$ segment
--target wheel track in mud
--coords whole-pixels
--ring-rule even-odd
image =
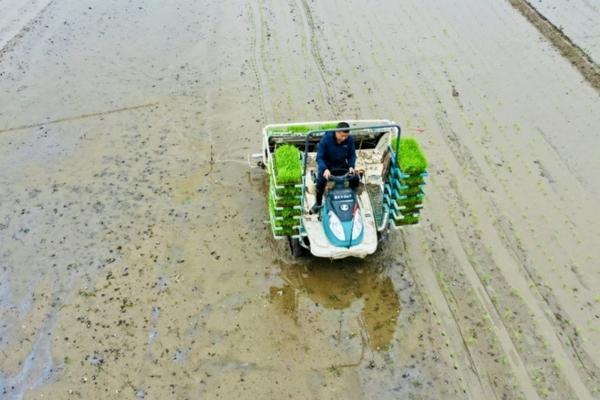
[[[341,25],[341,29],[348,26],[345,24],[331,23],[323,26],[331,32],[331,46],[326,46],[332,52],[328,55],[331,57],[330,64],[334,65],[335,70],[334,75],[343,80],[344,91],[347,91],[346,96],[341,102],[343,104],[349,100],[353,101],[353,115],[349,115],[348,111],[342,110],[345,116],[349,118],[359,119],[364,118],[364,111],[367,107],[370,112],[369,118],[383,118],[380,110],[376,110],[374,104],[370,100],[370,92],[362,85],[358,88],[353,88],[352,83],[362,81],[357,72],[357,68],[352,67],[351,70],[352,79],[345,79],[338,67],[339,62],[335,54],[339,54],[343,65],[352,66],[354,62],[349,55],[348,47],[355,49],[357,46],[353,36],[349,32],[341,33],[337,27]],[[324,41],[329,42],[328,35],[323,35]],[[376,86],[375,82],[371,82],[372,86]],[[360,96],[355,94],[360,91]],[[327,10],[326,15],[331,11]]]
[[[515,251],[515,249],[510,243],[510,239],[514,234],[511,224],[508,228],[499,224],[498,219],[492,223],[498,234],[505,248],[511,250],[517,260],[519,260],[522,270],[526,271],[526,274],[530,282],[530,287],[535,288],[534,292],[538,294],[549,308],[554,316],[563,314],[557,302],[549,300],[549,289],[540,283],[541,279],[538,277],[536,278],[535,273],[526,262],[522,261],[527,259],[526,253]],[[567,331],[568,321],[563,321],[562,323],[560,320],[558,325],[563,331],[569,340],[569,344],[561,340],[562,344],[573,348],[573,351],[577,354],[577,358],[582,369],[592,378],[594,378],[594,372],[589,371],[590,367],[586,366],[582,359],[580,352],[574,345],[572,334]],[[477,230],[473,230],[469,234],[469,230],[464,233],[458,235],[463,238],[464,243],[468,243],[472,254],[484,254],[488,251],[482,251],[482,248],[479,248],[480,244],[469,239],[477,235]],[[490,268],[486,268],[483,274],[489,274],[490,280],[493,281],[504,280],[502,276],[497,274],[498,268],[494,262],[490,260],[490,256],[488,253],[485,257],[489,260],[482,263],[476,263],[480,266],[490,265]],[[468,205],[464,203],[464,200],[458,200],[458,206],[460,209],[467,210],[469,209]],[[481,283],[486,292],[489,299],[491,300],[493,296],[488,290],[485,283],[482,281]],[[497,215],[501,215],[493,202],[492,203],[492,209]],[[542,315],[548,315],[549,310],[539,310],[542,312],[538,314],[538,318]],[[455,183],[453,193],[458,196],[459,191]],[[526,352],[527,348],[520,346],[522,351],[518,354],[527,354]],[[511,288],[511,285],[506,282],[500,284],[506,288]],[[464,149],[464,146],[462,150],[457,148],[455,150],[455,154],[461,154]],[[498,317],[499,317],[503,314],[495,307]],[[586,357],[588,363],[594,364],[589,357]],[[454,225],[459,226],[464,225],[457,221]],[[461,164],[464,165],[472,168],[473,164]],[[510,224],[506,219],[503,219],[504,222]],[[446,142],[450,145],[453,140]],[[540,293],[542,289],[547,293]],[[498,283],[493,287],[498,288]],[[509,332],[515,332],[512,328]],[[536,303],[529,302],[527,304],[534,304]],[[464,249],[469,253],[468,248]],[[510,324],[507,326],[514,325],[515,324]],[[450,200],[451,204],[454,201]],[[521,246],[520,250],[523,250]]]
[[[484,179],[482,173],[477,164],[474,164],[474,159],[468,150],[466,146],[463,145],[454,131],[452,131],[453,135],[448,135],[444,137],[448,146],[453,150],[453,152],[465,170],[473,171],[477,171],[476,173],[471,175],[477,183],[478,187],[485,188]],[[492,277],[491,280],[496,282],[500,280],[504,281],[503,276],[491,271],[498,271],[498,268],[494,262],[490,262],[490,255],[485,256],[489,261],[482,263],[477,263],[477,265],[482,266],[490,265],[483,274],[488,274]],[[470,238],[478,231],[473,231],[470,233],[458,234],[466,241],[463,243],[470,243],[471,252],[475,254],[484,254],[487,252],[482,252],[477,242],[469,241],[468,238]],[[511,340],[515,346],[520,347],[521,351],[517,354],[528,355],[527,347],[516,345],[519,341],[514,334],[515,330],[507,328],[507,332],[511,332]],[[490,302],[494,297],[489,291],[483,281],[481,282],[482,286],[485,290]],[[489,200],[492,208],[496,214],[501,215],[496,205],[493,200]],[[515,323],[507,323],[506,318],[501,318],[503,322],[506,326],[515,326]],[[493,301],[492,301],[498,317],[503,315],[498,309]],[[532,281],[531,286],[535,287],[540,286],[538,281]],[[536,368],[539,371],[545,371],[548,367],[541,366]],[[495,287],[498,288],[498,286],[510,287],[510,285],[506,283],[502,283],[501,285],[496,284]],[[463,209],[468,209],[463,205],[461,207],[462,202],[459,202],[459,206]],[[459,194],[458,188],[454,188],[454,193]],[[440,122],[444,120],[444,117],[439,117]],[[461,226],[461,223],[457,222],[455,226]],[[538,313],[538,315],[545,314],[542,309],[542,313]],[[571,386],[577,388],[577,383]],[[535,341],[542,343],[539,338]],[[531,305],[536,303],[531,302],[527,302]],[[465,251],[469,252],[468,248],[465,248]],[[538,335],[538,334],[534,332],[534,337]],[[507,247],[504,241],[503,246]],[[529,358],[534,357],[533,353]],[[528,364],[534,360],[529,360]],[[501,234],[497,236],[504,237]],[[478,274],[482,274],[481,270]],[[550,373],[552,371],[546,371]]]
[[[272,112],[267,112],[267,109],[265,97],[265,79],[262,75],[263,67],[260,61],[261,59],[261,55],[260,51],[257,47],[257,43],[261,40],[260,19],[257,15],[256,6],[254,2],[250,2],[248,5],[248,11],[250,30],[250,55],[249,59],[251,68],[256,82],[257,88],[255,93],[259,100],[260,115],[263,123],[271,120]]]
[[[541,132],[545,140],[545,144],[554,151],[560,163],[576,177],[577,181],[581,184],[581,188],[584,189],[585,183],[581,176],[577,175],[569,161],[563,157],[545,133],[538,127],[535,128]],[[482,105],[490,119],[498,128],[505,128],[509,130],[515,129],[520,131],[520,128],[514,124],[509,127],[508,125],[502,126],[495,116],[494,112],[485,101]],[[534,82],[536,92],[544,93],[545,86],[538,84],[537,80],[533,79],[535,75],[531,70],[524,70],[520,73],[526,78],[528,82]],[[504,4],[492,3],[492,10],[497,18],[507,25],[514,22],[508,20],[506,14],[497,9],[497,6],[501,6]],[[481,59],[482,63],[486,67],[486,71],[489,75],[493,73],[493,68],[491,63],[486,59]],[[553,110],[555,114],[559,115],[564,119],[568,119],[569,117],[565,110],[557,107]],[[487,126],[482,118],[478,119],[488,138],[492,137]],[[519,147],[511,141],[510,146],[507,153],[501,154],[510,154],[519,151]],[[500,41],[495,45],[505,53],[510,53],[510,50]],[[478,55],[477,50],[469,45],[469,49],[474,58]],[[564,213],[562,208],[555,207],[555,211],[559,213],[563,213],[566,218],[569,214]],[[497,150],[497,148],[491,148],[484,143],[480,144],[489,151]],[[559,76],[556,79],[562,82],[566,85],[565,77]],[[469,126],[469,122],[463,112],[463,117],[466,126]],[[454,31],[454,36],[460,35],[453,27],[449,27]],[[542,105],[538,106],[539,111],[545,111]],[[486,93],[479,91],[480,96],[485,97]],[[497,145],[506,145],[502,140],[500,143],[494,143]],[[471,64],[471,70],[475,72],[474,68]],[[502,106],[502,102],[498,102],[498,106]],[[451,80],[450,76],[446,74],[447,78]],[[486,84],[491,82],[486,79]],[[510,140],[510,134],[506,139]],[[442,64],[446,64],[442,59]],[[456,102],[460,102],[459,97]],[[461,104],[461,112],[463,108]],[[493,86],[489,83],[488,86]],[[480,88],[475,87],[476,90]]]
[[[465,272],[471,277],[471,286],[480,296],[479,301],[489,315],[493,316],[493,324],[503,344],[504,354],[514,360],[512,369],[519,372],[515,377],[522,377],[523,373],[528,376],[525,367],[526,363],[521,356],[518,345],[513,340],[512,331],[504,320],[482,278],[481,265],[495,265],[488,256],[484,263],[478,263],[476,257],[483,252],[479,247],[478,243],[481,239],[475,229],[469,231],[461,229],[462,226],[468,226],[470,222],[477,226],[475,221],[467,221],[463,223],[452,216],[454,208],[461,210],[462,217],[465,218],[465,212],[472,218],[469,206],[460,194],[455,178],[449,178],[450,186],[439,192],[450,210],[450,218],[454,227],[453,231],[460,240],[460,249],[464,253],[466,260],[459,269],[458,275]],[[446,145],[450,146],[453,141],[459,142],[453,130],[446,124],[445,119],[438,115],[438,124],[445,133],[452,132],[451,139],[446,141]],[[532,398],[536,391],[534,382],[530,379],[520,381],[527,398]],[[459,159],[464,155],[464,149],[455,146],[453,150],[454,155]],[[498,267],[490,266],[485,273],[492,269]],[[431,234],[436,234],[433,228]],[[433,177],[432,184],[436,184]],[[479,269],[474,265],[480,265]]]
[[[346,65],[351,66],[353,80],[348,81],[350,86],[354,82],[358,82],[358,75],[356,71],[359,67],[365,70],[366,61],[365,56],[361,54],[353,61],[348,54],[353,55],[357,53],[359,47],[349,27],[351,26],[360,37],[370,37],[372,40],[372,36],[366,35],[360,32],[361,24],[340,24],[342,28],[346,28],[345,32],[340,34],[336,27],[338,23],[333,23],[328,25],[337,40],[333,48],[341,52],[344,61]],[[389,108],[385,112],[375,107],[382,107],[379,103],[374,104],[371,100],[364,104],[356,105],[356,118],[361,118],[361,110],[368,107],[374,118],[388,118],[393,114]],[[364,88],[364,84],[357,89],[353,90],[353,94],[360,90],[362,93],[361,97],[369,99],[375,93],[383,93],[387,96],[388,91],[382,89],[375,80],[365,81],[369,85],[376,89]],[[387,81],[387,76],[382,65],[377,62],[377,58],[374,55],[368,59],[374,63],[381,73],[381,77]],[[396,102],[402,102],[397,96],[393,99],[390,98],[390,103]],[[331,15],[335,14],[335,10],[327,10]],[[355,94],[352,100],[359,101]],[[349,48],[355,50],[354,52],[347,51]],[[388,102],[384,102],[384,108]],[[343,38],[343,41],[338,39]]]
[[[459,319],[454,318],[455,323],[456,325],[452,330],[460,333],[462,344],[464,346],[466,346],[466,342],[463,334],[461,330],[461,325],[458,320]],[[387,59],[391,66],[393,62],[384,44],[380,39],[378,42],[380,48],[384,49],[384,54],[387,58]],[[478,380],[482,386],[482,389],[486,387],[486,386],[482,384],[481,377],[478,368],[471,368]],[[473,361],[473,356],[468,347],[463,348],[469,360]],[[401,97],[396,91],[392,90],[395,98],[398,103],[402,103]],[[387,72],[380,64],[377,64],[380,69],[382,73],[381,76],[386,78]],[[492,393],[491,385],[487,385],[486,391],[488,395]],[[453,316],[457,315],[456,314],[456,310],[452,310],[451,308],[449,309]],[[372,31],[371,37],[376,37],[375,33]],[[408,84],[405,88],[411,88]],[[391,85],[389,86],[393,88],[395,86]],[[413,270],[413,274],[417,275]],[[412,94],[413,98],[414,98],[414,93]],[[484,368],[479,368],[482,370]],[[375,58],[372,59],[375,61]]]
[[[466,345],[466,340],[464,339],[464,335],[462,331],[461,324],[458,319],[455,318],[455,316],[458,311],[455,309],[449,308],[454,318],[455,324],[456,322],[456,327],[460,333],[463,345]],[[382,41],[380,41],[380,46],[384,49],[384,53],[387,55],[388,61],[393,62],[392,58],[389,55],[387,50]],[[472,360],[473,356],[468,346],[464,348],[464,349],[470,360]],[[481,383],[481,378],[480,374],[482,372],[477,370],[484,370],[484,368],[476,368],[476,374]],[[533,385],[532,382],[529,386],[530,388],[529,393],[532,393],[533,389]],[[505,338],[509,338],[508,330],[505,329]],[[425,94],[427,92],[421,89],[421,94]],[[448,305],[452,304],[452,301],[447,300]],[[490,392],[491,385],[489,385],[487,391]],[[438,262],[439,265],[444,265],[444,262]],[[456,300],[456,296],[452,295],[453,299]],[[513,347],[513,353],[518,353],[514,349]],[[494,380],[487,379],[491,382]],[[428,96],[422,96],[426,98]],[[444,293],[444,297],[446,297]]]
[[[461,382],[469,382],[465,389],[469,392],[471,398],[483,398],[485,393],[486,399],[495,394],[491,388],[491,384],[484,384],[475,362],[472,354],[468,347],[458,319],[456,316],[456,311],[450,307],[446,307],[444,313],[452,315],[452,321],[451,325],[447,320],[444,322],[448,330],[459,334],[457,335],[451,335],[452,340],[457,336],[459,336],[467,361],[454,366],[460,370],[459,378]],[[391,66],[393,61],[389,55],[383,42],[377,38],[372,29],[369,34],[359,33],[362,37],[369,37],[377,42],[379,49],[384,49],[384,54],[372,52],[370,59],[381,73],[379,76],[387,82],[389,88],[394,88],[392,82],[388,77],[388,71],[377,60],[377,56],[385,56],[388,62]],[[389,97],[391,103],[397,103],[404,111],[406,106],[398,92],[393,89],[382,93],[392,92],[393,96]],[[430,289],[417,279],[416,282],[420,288],[420,292],[423,297],[428,299],[430,306],[432,305],[432,300],[427,293]],[[409,262],[409,268],[414,277],[421,275],[411,267]],[[465,369],[464,365],[469,365],[469,370],[473,373],[473,378]],[[359,30],[361,26],[360,24],[353,24],[354,29]],[[455,343],[454,348],[458,349],[462,346]],[[348,35],[347,40],[352,41],[352,35]],[[377,87],[376,81],[372,81],[371,84]],[[446,347],[449,347],[449,339],[447,338]],[[417,98],[411,91],[413,100]],[[410,90],[410,86],[405,86],[406,89]],[[364,58],[360,59],[364,64]],[[440,318],[434,313],[438,319]],[[475,379],[477,383],[472,380]]]
[[[474,158],[467,148],[461,145],[458,139],[458,136],[454,135],[453,140],[447,142],[449,146],[454,147],[453,151],[457,156],[459,160],[462,160],[462,165],[468,167],[467,169],[471,171],[476,170],[475,178],[479,181],[479,187],[486,187],[483,183],[483,174],[479,166],[474,164]],[[496,204],[491,199],[493,208],[498,213],[498,208]],[[436,93],[435,92],[432,87],[431,89],[432,93]],[[442,104],[439,100],[436,104]],[[446,118],[441,118],[442,122]]]
[[[312,88],[307,86],[303,80],[290,79],[290,75],[296,71],[289,71],[284,64],[284,57],[294,53],[292,46],[280,44],[280,35],[292,35],[291,32],[282,31],[271,35],[270,21],[267,17],[264,22],[268,35],[267,45],[265,45],[264,58],[270,60],[275,65],[276,75],[271,74],[271,79],[282,79],[277,82],[272,82],[273,87],[279,89],[272,92],[275,97],[272,101],[275,122],[286,122],[290,119],[290,115],[298,115],[298,119],[302,121],[307,120],[306,116],[319,111],[319,106],[327,104],[326,97],[323,93],[323,86],[319,85],[314,97],[318,97],[320,101],[306,102],[304,95],[308,97]],[[305,54],[307,61],[311,56],[306,46],[306,25],[303,21],[302,11],[294,0],[289,0],[287,4],[265,0],[264,6],[272,20],[273,26],[277,26],[282,21],[277,21],[277,14],[284,15],[290,20],[283,22],[299,32],[295,36],[300,38],[300,54]],[[305,78],[311,69],[307,68],[304,72]],[[316,76],[315,82],[320,82],[320,77]],[[306,106],[312,103],[312,110]],[[280,90],[286,88],[285,93]],[[290,36],[286,39],[290,41]]]
[[[532,266],[530,259],[510,220],[502,216],[492,222],[505,247],[521,267],[524,274],[530,281],[529,285],[534,293],[546,304],[547,309],[543,310],[548,319],[555,322],[557,327],[561,329],[560,340],[563,346],[572,350],[574,355],[573,359],[587,375],[590,379],[589,383],[593,385],[595,392],[600,388],[592,384],[598,376],[598,369],[594,364],[592,358],[582,347],[581,339],[570,322],[564,319],[564,311],[549,287],[542,283],[543,279]],[[562,215],[564,210],[550,200],[553,204],[555,212],[569,222],[567,226],[574,237],[578,238],[578,233],[573,229],[575,225],[568,214]],[[508,182],[502,179],[497,179],[503,189],[509,194]],[[490,199],[493,213],[500,216],[499,208],[494,201]],[[518,146],[511,142],[511,150],[518,153]],[[530,233],[538,242],[542,242],[542,238],[537,237],[534,231]],[[515,208],[519,205],[511,196],[509,199]],[[559,241],[556,246],[566,253]],[[522,215],[523,220],[528,221],[529,219],[526,215]],[[587,286],[577,277],[582,287]],[[477,162],[471,158],[470,162]],[[564,161],[559,157],[559,161]],[[551,144],[546,141],[550,147]]]
[[[458,153],[460,154],[465,152],[462,152],[459,148]],[[464,155],[464,153],[462,158],[464,159],[465,158]],[[479,177],[481,180],[481,175]],[[456,149],[455,147],[455,151],[456,153]]]
[[[479,369],[477,367],[478,362],[474,361],[474,356],[468,346],[457,315],[457,310],[449,306],[451,302],[446,302],[446,308],[444,312],[450,314],[453,322],[445,321],[446,329],[459,334],[461,345],[454,344],[454,349],[462,349],[468,361],[464,365],[469,365],[469,369],[477,381],[476,385],[466,372],[462,364],[454,366],[463,370],[459,375],[462,382],[466,380],[470,382],[465,389],[470,392],[471,398],[484,398],[483,393],[486,393],[485,397],[496,396],[491,384],[484,382],[480,372],[483,368]],[[386,87],[391,89],[389,90],[393,95],[393,99],[401,108],[401,110],[405,110],[407,106],[400,95],[394,88],[393,82],[388,77],[389,71],[382,64],[377,61],[377,56],[385,56],[389,64],[392,65],[392,59],[383,41],[379,39],[374,30],[372,28],[368,35],[360,35],[363,37],[369,37],[375,40],[380,49],[384,49],[383,54],[375,52],[376,47],[372,47],[372,60],[381,73],[380,77],[388,83]],[[432,288],[417,279],[421,294],[428,299],[430,306],[432,301],[428,293]],[[416,101],[416,97],[409,84],[404,87],[411,96]],[[409,267],[414,277],[423,276],[410,266],[413,264],[409,262]],[[353,28],[359,30],[361,25],[356,24]],[[446,346],[449,347],[449,339],[447,338]],[[489,382],[494,381],[487,376]],[[371,83],[376,85],[376,81]]]
[[[472,399],[491,398],[497,398],[496,394],[492,387],[489,374],[482,375],[483,368],[477,368],[482,363],[478,356],[471,351],[466,334],[460,321],[459,310],[454,305],[458,304],[458,299],[445,286],[443,290],[439,287],[439,274],[432,269],[416,269],[411,261],[408,266],[421,294],[425,298],[439,327],[444,327],[443,335],[446,340],[445,346],[459,352],[459,359],[451,350],[450,357],[455,360],[454,369],[458,371],[464,392]],[[437,271],[448,265],[448,260],[431,256],[429,262],[438,266]],[[446,300],[444,291],[448,294],[454,302]],[[400,232],[402,243],[406,241],[405,234]],[[409,245],[404,245],[403,250],[409,253]],[[434,255],[436,250],[429,252]],[[445,299],[440,302],[437,298]]]
[[[554,383],[550,377],[560,374],[556,366],[548,363],[545,354],[551,350],[538,331],[537,324],[531,325],[530,318],[535,320],[535,315],[522,311],[527,309],[526,303],[521,300],[520,292],[513,292],[513,288],[506,280],[503,273],[498,266],[490,249],[485,246],[475,215],[471,210],[470,206],[460,194],[456,180],[451,178],[449,182],[451,189],[446,191],[448,195],[444,197],[446,204],[457,204],[460,212],[450,211],[450,218],[456,227],[455,231],[460,239],[461,247],[467,257],[468,262],[477,278],[477,290],[484,295],[487,310],[492,316],[496,327],[501,326],[508,335],[504,337],[511,342],[513,349],[509,350],[509,354],[514,352],[521,360],[522,365],[528,367],[524,370],[528,373],[538,393],[544,397],[547,390],[558,390],[565,399],[573,396],[563,378]],[[524,339],[533,340],[542,351],[531,351]],[[541,382],[552,382],[548,388],[538,383],[542,374],[548,375]],[[510,301],[521,304],[511,306]],[[539,375],[531,376],[532,371]],[[504,310],[500,309],[504,303]],[[499,303],[498,299],[504,300]]]
[[[290,10],[293,15],[291,23],[298,29],[298,35],[300,39],[300,54],[311,57],[310,51],[307,45],[308,41],[307,36],[311,36],[308,31],[304,13],[302,6],[297,3],[297,0],[289,0],[288,3]],[[331,107],[327,102],[327,95],[325,91],[325,88],[322,83],[320,74],[317,79],[319,89],[316,93],[320,99],[319,103],[313,102],[313,111],[318,113],[320,104],[327,104]],[[308,107],[306,107],[307,102],[302,102],[301,105],[303,112],[308,111]],[[316,65],[312,63],[314,69],[318,69]],[[308,68],[303,71],[307,74],[309,70]],[[303,117],[299,120],[304,120],[307,118]],[[304,62],[306,68],[308,63]]]
[[[518,144],[513,142],[512,135],[506,135],[504,140],[499,143],[495,143],[495,147],[491,148],[484,142],[479,143],[491,154],[483,153],[483,159],[488,165],[492,165],[494,160],[491,153],[496,151],[501,155],[515,153],[517,159],[523,158]],[[553,155],[556,160],[573,175],[582,186],[569,189],[569,191],[575,189],[579,191],[585,191],[584,183],[580,176],[576,176],[576,173],[568,161],[561,156],[559,151],[551,142],[547,135],[537,126],[536,130],[541,133],[544,139],[544,144],[553,151]],[[574,224],[570,217],[570,213],[565,213],[564,209],[561,205],[557,205],[553,198],[543,199],[552,202],[553,212],[569,221],[570,234],[577,236],[577,232],[573,228]],[[521,129],[516,123],[515,125],[502,127],[486,102],[483,105],[487,114],[492,122],[499,128],[513,129],[520,135]],[[484,139],[488,140],[493,137],[483,119],[477,119],[485,133]],[[492,170],[495,176],[506,191],[510,195],[507,185],[508,181],[495,173],[497,170]],[[461,112],[465,126],[470,127],[471,125],[465,114]],[[562,118],[569,119],[564,110],[557,110]],[[525,164],[525,168],[531,178],[535,175],[529,167]],[[500,42],[497,46],[505,52],[509,52]],[[506,150],[503,154],[498,151],[501,146],[505,146]],[[503,15],[496,13],[499,19],[503,19],[508,24]],[[519,206],[512,197],[509,197],[514,206]],[[543,93],[543,87],[536,84],[536,88]],[[525,70],[524,74],[533,79],[533,76]],[[475,161],[474,153],[470,153],[472,161]],[[485,185],[480,184],[479,186],[487,191]],[[469,130],[472,134],[476,133],[471,127]],[[480,91],[479,94],[483,98],[485,94]],[[545,192],[545,188],[541,187],[539,189]],[[472,47],[473,54],[476,54]],[[527,219],[527,215],[522,217]],[[496,209],[499,209],[495,203]]]
[[[429,231],[424,233],[430,263],[434,267],[437,289],[428,284],[427,290],[433,291],[433,296],[441,296],[450,314],[450,320],[443,320],[446,325],[451,321],[455,326],[460,336],[464,352],[473,363],[474,372],[481,384],[485,397],[504,398],[519,393],[528,394],[530,398],[536,398],[532,383],[524,388],[521,382],[522,391],[518,390],[517,377],[512,373],[524,367],[512,357],[517,353],[504,350],[500,341],[509,337],[507,332],[502,339],[493,323],[489,313],[489,309],[478,295],[482,294],[482,290],[476,291],[473,284],[477,278],[474,273],[464,273],[463,264],[468,263],[466,255],[457,259],[459,255],[441,243],[446,243],[450,246],[458,247],[457,243],[443,234],[440,228],[432,224]],[[434,304],[439,313],[444,313],[444,308]],[[507,363],[513,364],[507,371]],[[414,271],[417,276],[424,274]]]
[[[493,123],[500,129],[512,131],[516,129],[521,130],[517,125],[502,125],[496,120],[494,112],[490,108],[488,102],[483,102],[482,105]],[[535,79],[535,74],[529,69],[520,71],[521,75],[525,77],[528,82],[532,82],[536,92],[544,93],[546,87],[542,85]],[[505,5],[501,3],[493,3],[491,9],[497,19],[508,25],[515,22],[507,19],[507,15],[496,7]],[[558,156],[560,163],[564,164],[573,173],[573,169],[569,162],[563,158],[545,134],[546,144],[554,150]],[[486,71],[486,75],[492,75],[494,70],[493,64],[484,58],[479,58]],[[560,115],[561,118],[568,119],[569,117],[565,109],[556,107],[555,106],[553,114]],[[508,54],[511,51],[500,41],[494,44],[503,52]],[[479,122],[483,129],[487,134],[488,139],[492,137],[483,119],[479,117]],[[460,42],[468,47],[469,52],[475,57],[479,57],[477,50],[467,43]],[[508,153],[500,153],[503,154],[509,154],[520,149],[512,142]],[[557,76],[554,78],[566,85],[566,79],[561,76]],[[451,25],[448,29],[454,33],[454,36],[458,36],[459,32],[454,29]],[[541,112],[547,110],[540,104],[537,108]],[[491,149],[483,143],[480,144],[489,151],[493,151],[497,149]],[[469,126],[469,122],[463,113],[463,117],[466,126]],[[486,93],[479,91],[479,95],[486,99]],[[485,79],[488,87],[492,87],[491,83],[489,79]],[[495,143],[498,147],[505,145],[505,142]],[[471,73],[478,73],[471,64]],[[580,176],[577,180],[584,186],[584,183]],[[499,99],[497,102],[498,107],[502,107],[502,103]],[[556,211],[562,214],[563,210],[557,207]],[[460,99],[456,97],[457,102],[460,103]],[[451,80],[450,76],[446,74],[447,78]],[[461,111],[463,111],[462,105],[460,105]],[[445,65],[443,59],[441,64]]]
[[[453,368],[458,377],[458,381],[460,385],[462,392],[469,395],[469,398],[478,399],[496,397],[492,388],[483,381],[481,376],[477,370],[477,363],[473,355],[469,350],[463,333],[459,324],[457,323],[458,317],[448,303],[444,303],[447,307],[440,313],[436,312],[431,295],[423,278],[423,274],[416,271],[413,265],[409,250],[410,246],[403,231],[399,231],[399,237],[395,240],[400,242],[396,254],[390,254],[395,261],[405,266],[407,270],[412,277],[417,288],[417,292],[424,302],[424,306],[427,310],[431,321],[437,325],[436,337],[444,348],[450,361],[454,362]],[[451,340],[462,342],[465,358],[462,360],[457,360],[452,348],[460,348],[460,346],[454,344],[451,347]],[[448,321],[442,321],[446,315],[451,315],[452,321],[449,327],[449,332],[443,331],[442,325],[447,326]],[[465,373],[465,369],[472,372],[472,374]],[[435,276],[429,278],[435,280]]]
[[[284,110],[290,110],[294,109],[292,99],[292,95],[294,92],[292,89],[292,84],[286,71],[282,63],[282,57],[277,57],[274,62],[276,63],[276,69],[279,73],[279,75],[283,82],[279,86],[271,82],[273,87],[286,88]],[[264,18],[264,26],[267,33],[267,43],[271,43],[274,49],[273,54],[287,54],[287,52],[281,50],[279,39],[279,35],[275,35],[271,34],[271,31],[268,18]],[[265,0],[264,8],[268,11],[270,16],[274,17],[275,12],[274,11],[278,5],[268,0]],[[275,107],[273,111],[274,113],[273,117],[275,122],[285,122],[285,117],[280,116],[278,112],[281,107]],[[263,59],[267,59],[269,52],[268,46],[264,45]],[[274,75],[270,74],[268,75],[272,77]]]
[[[299,0],[301,4],[300,10],[301,8],[303,11],[303,19],[308,29],[310,46],[310,51],[320,77],[320,84],[324,93],[326,93],[327,102],[331,108],[334,118],[337,119],[341,117],[340,112],[340,107],[335,96],[331,94],[329,86],[333,82],[329,82],[326,76],[326,71],[325,64],[319,50],[319,41],[317,37],[315,24],[312,12],[309,5],[306,0]]]
[[[517,240],[514,234],[514,229],[508,220],[504,219],[509,225],[509,230],[500,227],[495,221],[493,225],[502,241],[504,246],[509,252],[513,251],[514,257],[520,265],[521,269],[530,280],[529,286],[535,288],[534,291],[539,297],[547,305],[548,309],[542,311],[537,317],[541,318],[545,315],[555,321],[562,332],[568,339],[568,341],[560,340],[563,346],[571,348],[576,356],[576,360],[572,358],[592,380],[599,375],[591,358],[581,347],[581,340],[577,335],[570,332],[574,330],[567,320],[555,318],[565,314],[547,286],[540,284],[542,280],[528,264],[522,260],[527,259],[527,255],[521,245],[519,253],[515,253],[513,244],[510,239]],[[468,148],[460,143],[458,136],[453,130],[453,139],[447,142],[450,147],[455,147],[454,153],[458,155],[461,165],[470,171],[476,171],[475,178],[478,187],[485,188],[485,180],[483,171]],[[492,213],[496,215],[502,215],[498,206],[494,200],[489,198]],[[512,143],[507,153],[518,152],[518,146]],[[494,122],[498,123],[487,105],[486,110]],[[554,205],[555,211],[560,214],[565,211],[558,206]],[[586,358],[588,366],[582,362],[582,358]],[[508,188],[504,185],[504,189],[508,192]],[[514,200],[512,205],[517,206]],[[467,121],[465,116],[465,126]]]
[[[582,347],[581,339],[572,325],[569,320],[562,317],[565,313],[555,296],[547,286],[537,282],[543,282],[532,267],[526,251],[515,233],[514,228],[510,222],[504,218],[500,218],[495,223],[495,228],[500,232],[505,246],[519,262],[532,283],[532,287],[535,288],[535,292],[541,297],[561,329],[562,333],[559,338],[563,344],[572,350],[581,368],[587,375],[592,382],[597,381],[599,374],[598,368],[596,367],[592,358]],[[586,286],[585,282],[581,282],[582,286]],[[593,389],[598,390],[595,386]]]
[[[268,95],[263,92],[263,99],[269,98],[271,106],[270,122],[280,122],[281,117],[287,121],[291,112],[298,115],[301,120],[305,119],[304,115],[312,113],[306,105],[310,104],[316,112],[320,112],[320,105],[326,105],[334,111],[327,83],[324,79],[318,63],[314,59],[313,39],[311,33],[303,7],[292,0],[287,3],[288,11],[282,14],[289,18],[289,24],[297,27],[300,44],[300,52],[305,55],[303,64],[308,68],[304,70],[305,78],[293,83],[289,78],[283,63],[285,55],[293,53],[289,43],[282,48],[279,38],[279,33],[270,29],[270,20],[275,19],[273,24],[282,23],[276,20],[276,11],[283,11],[276,8],[286,4],[274,4],[266,0],[256,4],[254,8],[258,7],[254,14],[259,16],[254,23],[255,26],[261,26],[261,32],[257,32],[255,42],[260,41],[260,51],[255,51],[257,61],[255,63],[262,90],[269,91]],[[306,79],[306,75],[314,74],[317,89],[314,95],[322,101],[304,102],[301,93],[310,96],[311,86],[307,92],[306,82],[311,83],[311,78]],[[272,64],[278,66],[277,75],[271,68],[267,69],[267,64]],[[307,48],[308,37],[310,37],[311,49]],[[296,91],[291,90],[294,83]],[[285,87],[285,91],[280,90]],[[265,16],[266,11],[269,15]]]

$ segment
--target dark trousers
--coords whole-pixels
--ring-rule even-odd
[[[327,181],[328,180],[324,178],[322,170],[318,172],[316,187],[316,204],[321,205],[323,197],[324,191]],[[350,188],[354,189],[358,187],[360,180],[358,174],[356,174],[349,178],[349,184]],[[339,173],[339,170],[336,170],[336,173]]]

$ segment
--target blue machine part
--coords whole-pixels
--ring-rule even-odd
[[[352,189],[344,188],[335,188],[328,192],[326,200],[322,210],[322,221],[326,235],[330,242],[337,247],[344,247],[349,248],[362,242],[364,235],[364,228],[361,210],[359,209],[356,195]]]

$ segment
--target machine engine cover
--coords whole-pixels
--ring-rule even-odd
[[[353,211],[356,201],[355,192],[351,189],[339,189],[331,192],[328,196],[327,200],[329,201],[331,210],[339,217],[340,221],[344,222],[351,221],[353,217]]]

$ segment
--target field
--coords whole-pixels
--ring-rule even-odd
[[[600,398],[600,134],[600,104],[596,38],[584,33],[599,10],[551,12],[547,18],[578,34],[570,41],[524,12],[525,0],[400,1],[316,0],[98,1],[0,0],[0,29],[0,398],[7,399],[588,399]],[[395,230],[376,255],[362,261],[293,260],[284,242],[273,240],[268,222],[267,183],[263,170],[249,167],[247,156],[260,150],[262,126],[271,123],[374,118],[393,119],[418,140],[427,157],[429,174],[420,225]]]

